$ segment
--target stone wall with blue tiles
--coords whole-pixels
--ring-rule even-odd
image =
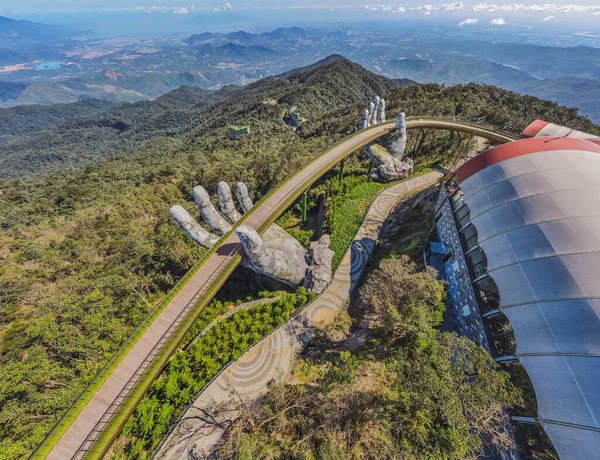
[[[448,195],[447,188],[442,185],[434,213],[437,223],[437,233],[439,238],[444,244],[447,250],[452,251],[452,256],[444,264],[449,294],[457,326],[460,334],[468,337],[485,348],[489,351],[489,347],[486,337],[482,319],[479,310],[477,300],[463,251]]]

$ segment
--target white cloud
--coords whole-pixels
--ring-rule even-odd
[[[495,18],[497,19],[493,19],[490,23],[493,25],[505,25],[506,23],[506,21],[502,18]]]
[[[404,7],[399,7],[396,9],[389,5],[365,5],[365,8],[370,11],[390,12],[394,13],[398,13],[406,11]]]
[[[550,13],[582,13],[589,14],[600,13],[600,5],[594,5],[564,4],[542,3],[534,4],[514,3],[502,4],[502,5],[486,3],[481,3],[473,6],[472,10],[476,12],[527,12]]]
[[[463,2],[454,2],[456,3],[443,4],[437,5],[427,4],[418,7],[410,8],[412,10],[421,10],[430,13],[436,11],[456,11],[460,10],[464,8]]]
[[[424,15],[426,16],[431,15],[431,11],[425,11]]]
[[[177,8],[174,10],[173,11],[174,14],[190,14],[190,10],[189,9],[185,7],[180,7],[182,8]]]
[[[442,11],[457,11],[463,9],[464,6],[462,2],[458,2],[454,3],[442,5],[438,8]]]
[[[228,2],[223,5],[223,9],[224,11],[229,10],[233,9],[232,8],[232,6],[230,2]]]
[[[545,22],[549,21],[555,18],[555,16],[551,16],[553,15],[549,16],[548,16],[543,19],[544,23]]]
[[[458,24],[460,26],[477,24],[479,21],[479,19],[474,18],[470,18],[464,20]]]

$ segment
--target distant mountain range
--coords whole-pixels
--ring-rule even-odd
[[[90,77],[81,77],[57,83],[35,83],[30,85],[14,83],[0,83],[0,107],[12,107],[25,104],[44,104],[67,103],[88,99],[95,98],[113,102],[134,102],[147,99],[154,99],[166,93],[183,85],[193,86],[203,88],[212,88],[235,82],[235,76],[226,71],[218,69],[207,69],[203,71],[192,70],[179,73],[156,72],[139,75],[126,75],[109,70]]]
[[[45,24],[23,20],[14,20],[0,15],[0,33],[5,36],[10,34],[13,38],[19,35],[26,35],[30,37],[34,36],[46,38],[58,38],[62,39],[68,37],[75,36],[81,34],[81,31],[63,26],[58,26]]]
[[[367,42],[361,34],[345,30],[342,26],[331,29],[278,28],[264,33],[253,33],[243,30],[226,33],[214,32],[215,28],[206,26],[202,21],[229,17],[235,13],[227,12],[222,15],[207,14],[188,19],[205,32],[192,35],[184,41],[158,40],[150,46],[133,38],[127,46],[128,38],[116,45],[99,39],[80,39],[82,32],[72,29],[0,17],[0,79],[9,80],[0,84],[0,107],[10,107],[25,104],[69,103],[90,98],[96,98],[117,103],[154,99],[182,85],[215,89],[228,84],[247,84],[270,75],[284,74],[290,69],[300,67],[328,56],[333,61],[343,59],[342,54],[372,70],[390,78],[410,81],[442,83],[449,85],[471,82],[489,84],[557,101],[564,105],[576,107],[596,121],[600,121],[600,109],[596,103],[600,95],[600,49],[584,46],[570,48],[512,43],[494,43],[481,40],[460,40],[456,38],[405,42],[391,40],[388,32],[373,30]],[[37,70],[39,64],[49,63],[58,66],[52,70]]]
[[[596,103],[600,98],[600,49],[583,46],[566,48],[506,43],[492,43],[476,41],[451,42],[438,45],[436,51],[426,55],[411,55],[390,60],[384,68],[386,74],[416,80],[420,82],[433,82],[451,85],[468,82],[476,82],[489,84],[554,101],[566,106],[575,107],[595,121],[600,121],[600,105]]]
[[[72,37],[86,34],[91,36],[91,32],[84,32],[71,28],[45,24],[22,20],[14,20],[0,15],[0,66],[10,65],[37,60],[49,60],[63,58],[65,50],[55,45],[64,45],[65,41]]]
[[[200,44],[195,46],[196,52],[199,59],[207,60],[213,62],[227,59],[229,62],[244,61],[252,59],[261,59],[272,58],[278,54],[275,50],[259,45],[251,45],[249,46],[236,44],[232,42],[228,42],[223,45],[215,45],[211,43]]]
[[[543,99],[555,101],[562,105],[579,109],[581,113],[586,114],[594,121],[600,122],[600,81],[574,77],[561,77],[553,79],[537,80],[525,83],[509,85],[508,88],[523,94],[533,95]]]
[[[484,59],[465,56],[435,55],[428,59],[418,58],[410,58],[394,59],[390,61],[386,70],[398,77],[413,79],[422,82],[431,82],[442,83],[450,85],[468,82],[476,82],[505,87],[509,84],[516,82],[528,82],[536,79],[526,73],[516,69],[494,63]]]
[[[583,78],[600,80],[600,48],[585,46],[565,47],[547,46],[513,43],[493,43],[482,41],[445,42],[439,45],[439,49],[467,55],[476,56],[498,63],[514,67],[538,79],[545,79],[561,77],[568,75]]]
[[[310,36],[310,32],[298,27],[291,27],[289,28],[279,28],[272,31],[259,34],[254,34],[243,31],[239,31],[226,34],[222,33],[215,33],[207,32],[192,35],[186,42],[193,46],[209,43],[213,43],[224,44],[228,42],[246,46],[266,46],[273,41],[277,42],[282,41],[303,39]]]

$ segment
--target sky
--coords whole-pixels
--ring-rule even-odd
[[[472,11],[492,10],[501,11],[523,11],[532,10],[562,14],[593,11],[589,8],[596,6],[596,11],[600,11],[598,0],[574,0],[570,2],[542,2],[528,1],[514,2],[498,0],[487,3],[478,1],[450,3],[418,2],[412,1],[384,3],[379,4],[366,2],[362,0],[336,0],[310,1],[288,0],[283,1],[253,0],[241,0],[237,2],[230,2],[228,7],[239,10],[260,8],[265,9],[280,9],[286,6],[292,6],[296,8],[311,8],[328,9],[332,8],[347,9],[354,8],[365,9],[378,7],[382,9],[392,8],[388,11],[408,10],[428,7],[435,11],[436,7],[451,8],[460,5],[465,12]],[[189,1],[183,0],[7,0],[0,0],[0,10],[8,9],[15,12],[54,11],[74,11],[107,10],[142,9],[170,10],[174,11],[186,9],[191,10],[202,10],[223,9],[224,1],[202,0]]]
[[[120,13],[136,14],[140,21],[155,26],[170,25],[172,31],[185,24],[185,18],[208,17],[221,29],[227,25],[227,18],[246,19],[266,24],[307,23],[311,22],[401,20],[433,22],[438,21],[464,28],[503,27],[524,27],[548,29],[554,27],[589,33],[600,33],[600,0],[574,0],[570,2],[554,3],[531,1],[512,2],[504,0],[493,0],[486,2],[474,0],[444,3],[405,1],[373,3],[363,0],[324,0],[320,1],[280,0],[274,1],[258,0],[51,0],[0,0],[0,14],[15,18],[58,24],[85,26],[103,33],[110,29],[110,21],[100,19]],[[237,20],[236,24],[244,25],[244,21]],[[165,15],[171,19],[165,22]]]

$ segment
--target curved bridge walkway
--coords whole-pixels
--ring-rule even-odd
[[[166,344],[168,339],[176,332],[190,311],[208,291],[223,282],[219,275],[230,272],[240,261],[241,244],[234,232],[224,241],[217,242],[218,249],[198,270],[137,341],[69,426],[50,451],[46,458],[60,460],[87,458],[101,458],[111,444],[105,439],[99,439],[108,428],[115,437],[126,420],[120,420],[115,426],[114,415],[121,406],[135,407],[136,402],[127,398],[133,394],[137,384]],[[395,122],[386,122],[368,128],[348,137],[306,165],[266,199],[244,216],[244,223],[256,229],[272,223],[285,209],[281,206],[289,205],[305,191],[328,170],[360,148],[395,129]],[[501,143],[513,141],[512,137],[475,125],[444,119],[423,117],[407,119],[407,129],[424,128],[441,129],[468,133]],[[32,458],[42,457],[40,449]]]
[[[305,344],[313,337],[319,327],[329,324],[343,309],[360,278],[375,247],[382,227],[393,207],[400,199],[411,193],[435,184],[444,174],[434,171],[396,184],[379,193],[370,208],[351,246],[345,254],[330,284],[323,293],[289,321],[248,350],[238,361],[232,363],[206,386],[173,429],[155,455],[155,459],[168,460],[206,457],[220,438],[228,424],[237,417],[239,402],[255,399],[266,391],[270,382],[285,380],[290,374],[295,360]]]

